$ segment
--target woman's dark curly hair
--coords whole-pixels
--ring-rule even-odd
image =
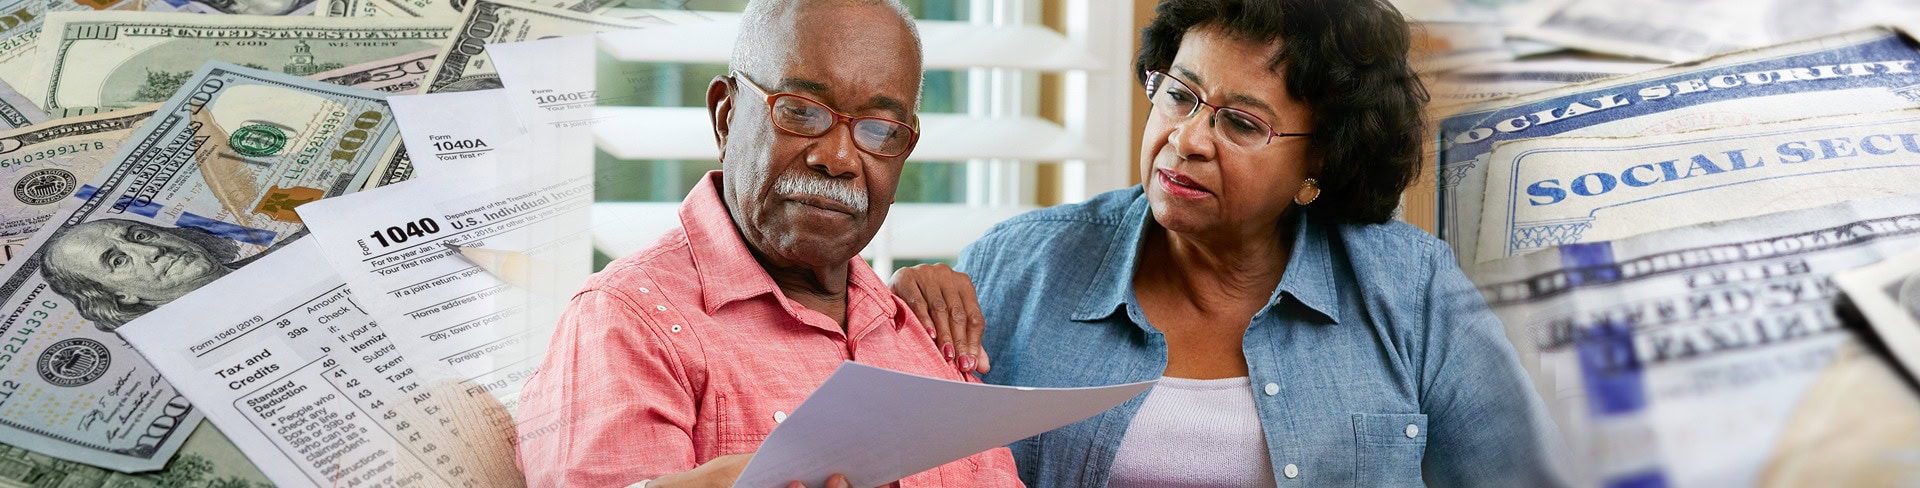
[[[1309,107],[1315,122],[1310,151],[1322,158],[1323,166],[1317,180],[1324,192],[1315,205],[1316,213],[1341,221],[1380,223],[1392,218],[1402,192],[1420,172],[1422,110],[1429,97],[1407,59],[1411,33],[1402,15],[1385,0],[1165,0],[1157,6],[1155,19],[1142,31],[1142,46],[1137,58],[1136,75],[1144,83],[1147,70],[1168,70],[1186,33],[1197,27],[1214,27],[1231,36],[1258,43],[1283,42],[1280,51],[1267,64],[1277,72],[1282,69],[1289,94]]]

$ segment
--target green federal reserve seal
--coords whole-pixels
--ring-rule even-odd
[[[243,127],[236,131],[230,136],[229,144],[235,151],[244,156],[254,157],[269,156],[275,154],[284,149],[287,143],[287,137],[284,131],[277,127],[265,124],[252,124]]]

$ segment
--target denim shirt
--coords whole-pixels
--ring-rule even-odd
[[[1246,329],[1243,350],[1272,469],[1280,486],[1412,486],[1426,482],[1441,486],[1563,486],[1546,448],[1558,439],[1499,322],[1457,266],[1449,248],[1421,230],[1404,223],[1357,225],[1316,222],[1309,207],[1289,225],[1296,225],[1293,251],[1281,281]],[[964,251],[957,268],[973,277],[986,324],[983,342],[994,367],[982,379],[993,384],[1045,387],[1081,387],[1159,379],[1167,364],[1167,340],[1147,320],[1131,287],[1150,211],[1140,186],[1101,194],[1087,202],[1030,212],[997,225]],[[1030,486],[1105,486],[1121,440],[1146,393],[1108,412],[1010,445],[1023,480]]]

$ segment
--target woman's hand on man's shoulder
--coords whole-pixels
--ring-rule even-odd
[[[984,330],[984,320],[971,278],[943,263],[934,263],[904,268],[895,272],[891,285],[892,291],[906,302],[922,325],[928,328],[929,336],[947,359],[963,372],[984,373],[989,371],[989,360],[980,343]]]

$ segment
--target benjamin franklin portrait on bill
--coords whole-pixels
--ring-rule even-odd
[[[102,329],[109,331],[223,276],[242,263],[234,262],[240,250],[237,243],[194,228],[169,228],[126,219],[103,219],[79,224],[57,231],[33,258],[40,265],[42,274],[54,292],[73,301],[79,313]]]

